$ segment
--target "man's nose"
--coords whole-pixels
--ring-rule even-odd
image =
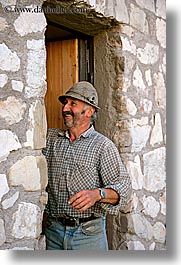
[[[70,111],[70,107],[68,103],[68,102],[64,104],[62,108],[62,111]]]

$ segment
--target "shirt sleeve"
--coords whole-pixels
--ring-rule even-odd
[[[120,211],[124,212],[126,210],[131,198],[131,183],[130,178],[123,164],[119,153],[116,147],[113,142],[109,141],[105,146],[101,155],[100,166],[100,175],[102,182],[102,187],[105,188],[110,188],[116,191],[119,195],[119,202],[115,205],[110,204],[106,203],[101,203],[101,207],[107,212],[110,214],[116,214]]]

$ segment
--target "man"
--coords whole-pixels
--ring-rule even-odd
[[[92,124],[98,110],[98,97],[95,88],[88,82],[83,81],[75,84],[66,94],[59,97],[59,99],[62,104],[62,114],[67,130],[53,129],[48,129],[47,146],[43,151],[48,163],[48,174],[49,180],[47,189],[49,198],[48,202],[44,215],[44,226],[46,222],[45,236],[46,234],[47,249],[72,250],[108,250],[105,223],[105,217],[107,213],[116,214],[127,206],[130,199],[131,187],[129,177],[121,161],[118,151],[113,142],[95,130]]]

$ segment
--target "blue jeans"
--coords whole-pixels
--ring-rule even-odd
[[[49,250],[101,250],[108,251],[108,246],[105,225],[106,219],[103,217],[90,221],[86,222],[80,225],[73,227],[67,226],[63,226],[61,223],[51,219],[52,218],[48,218],[47,223],[48,225],[45,231],[46,239],[46,249]]]

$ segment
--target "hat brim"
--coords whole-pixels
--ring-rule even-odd
[[[75,93],[68,92],[67,94],[59,96],[58,98],[61,103],[65,103],[64,102],[66,98],[71,98],[79,100],[86,103],[91,106],[92,106],[98,110],[99,109],[100,109],[98,106],[90,102],[80,95]]]

